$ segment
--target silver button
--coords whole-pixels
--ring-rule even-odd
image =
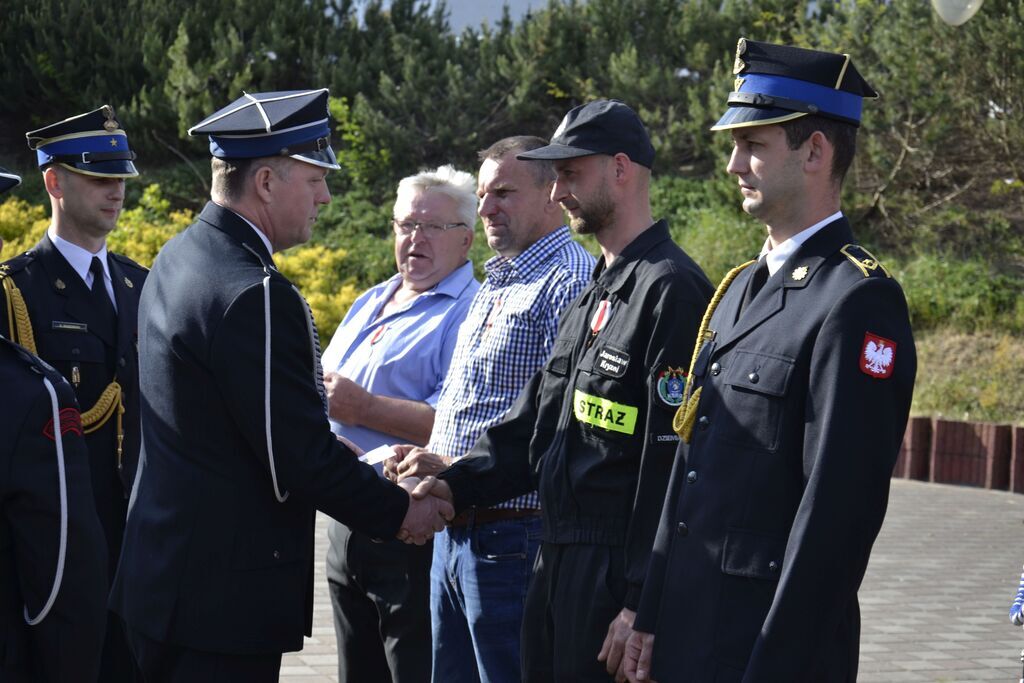
[[[748,376],[749,381],[753,384],[757,384],[759,380],[759,376],[757,372],[751,372]]]
[[[715,376],[719,375],[721,371],[721,365],[717,362],[715,362],[711,365],[710,370],[712,375]]]
[[[677,525],[677,531],[680,535],[684,537],[688,535],[688,525],[684,522],[679,522]]]
[[[687,482],[692,484],[696,482],[698,478],[698,474],[694,471],[690,471],[687,475]]]
[[[280,553],[278,550],[274,550],[272,554],[272,555],[275,560],[279,560],[280,558]]]
[[[710,424],[710,419],[706,416],[702,416],[697,420],[698,427],[702,430],[706,430]]]

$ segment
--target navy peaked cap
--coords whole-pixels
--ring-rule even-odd
[[[656,154],[646,129],[637,114],[628,106],[617,100],[597,100],[574,108],[566,114],[547,146],[518,154],[517,159],[538,160],[557,160],[598,154],[613,155],[624,152],[632,161],[651,169]]]
[[[13,173],[2,167],[0,167],[0,194],[1,194],[15,187],[21,183],[21,177]]]
[[[26,133],[29,148],[36,151],[38,164],[41,168],[57,162],[68,170],[85,175],[118,178],[136,177],[138,173],[133,163],[137,155],[130,147],[126,132],[122,130],[111,106],[105,105],[97,109]]]
[[[712,129],[717,130],[778,123],[811,114],[827,117],[859,126],[863,99],[879,96],[857,71],[848,55],[767,43],[739,38],[733,70],[736,77],[733,92],[729,94],[728,109]]]
[[[328,89],[315,90],[248,93],[194,126],[187,132],[191,135],[209,135],[211,156],[225,159],[240,159],[279,156],[288,156],[300,161],[331,169],[340,169],[330,143],[330,130],[328,118]]]

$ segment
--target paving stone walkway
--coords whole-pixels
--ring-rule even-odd
[[[1011,625],[1006,617],[1024,559],[1024,495],[894,479],[888,515],[876,545],[860,595],[862,614],[861,666],[858,680],[862,683],[900,683],[906,681],[942,683],[985,681],[1017,682],[1021,674],[1019,655],[1024,643],[1024,631]],[[282,664],[282,683],[323,683],[337,681],[337,656],[324,568],[326,548],[326,517],[317,517],[317,561],[313,634],[301,652],[286,654]]]

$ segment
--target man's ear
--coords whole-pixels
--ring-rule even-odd
[[[44,186],[48,194],[56,199],[61,199],[64,194],[64,190],[61,175],[54,166],[50,166],[43,171]]]
[[[805,153],[805,169],[809,172],[831,174],[832,161],[834,154],[834,147],[822,131],[814,131],[804,143]]]
[[[276,179],[272,167],[265,165],[260,167],[253,173],[251,181],[253,184],[256,196],[264,203],[271,203],[273,195],[273,186]]]

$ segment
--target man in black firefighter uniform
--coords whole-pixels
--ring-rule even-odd
[[[682,341],[695,332],[713,289],[701,270],[671,239],[666,222],[652,220],[648,192],[654,150],[636,113],[620,102],[603,100],[576,107],[566,115],[548,146],[520,154],[519,159],[553,159],[558,176],[551,194],[567,212],[574,232],[594,235],[603,252],[587,289],[563,313],[550,359],[525,387],[504,421],[486,431],[470,455],[418,489],[453,498],[456,510],[491,505],[536,488],[540,498],[544,529],[541,549],[527,597],[522,628],[523,681],[607,681],[620,670],[621,655],[639,596],[677,440],[671,426],[672,415],[681,403],[687,355]]]
[[[735,145],[727,170],[737,177],[745,211],[764,223],[769,234],[760,258],[731,272],[721,285],[697,340],[685,405],[677,414],[676,427],[682,437],[636,621],[627,647],[626,672],[633,681],[847,682],[856,680],[859,643],[858,589],[886,510],[890,477],[907,421],[916,369],[916,357],[903,290],[879,261],[856,243],[840,207],[840,185],[853,157],[863,98],[876,96],[847,56],[739,39],[734,70],[738,78],[727,111],[713,129],[730,131]]]
[[[6,406],[0,413],[0,625],[0,641],[4,644],[0,662],[0,680],[10,683],[97,681],[106,616],[106,547],[94,507],[86,447],[82,436],[80,414],[71,387],[57,371],[4,337],[0,335],[0,386]],[[0,194],[21,183],[18,176],[0,167]]]
[[[0,266],[0,282],[3,286],[0,332],[50,363],[72,384],[81,408],[96,508],[106,539],[109,569],[114,570],[120,550],[128,499],[140,444],[138,393],[137,310],[146,270],[130,259],[107,250],[106,237],[115,227],[123,205],[125,179],[138,175],[132,160],[136,157],[109,105],[27,133],[29,147],[35,150],[51,205],[52,221],[45,235],[32,249]],[[101,669],[101,680],[115,682],[137,680],[120,621],[112,613],[108,622]]]

